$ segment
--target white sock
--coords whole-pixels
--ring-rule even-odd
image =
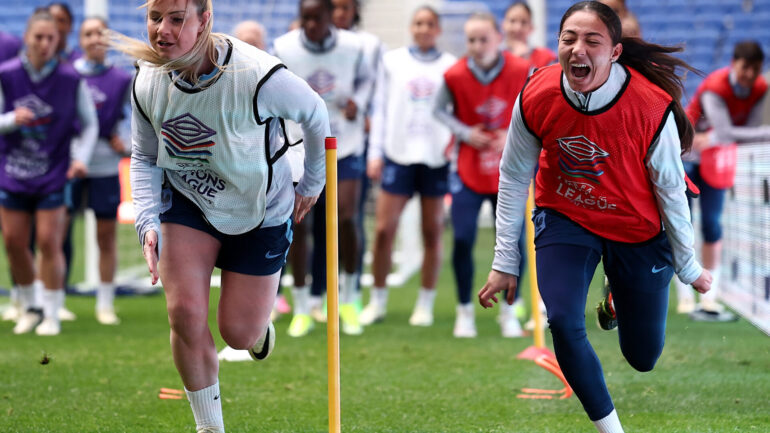
[[[114,302],[115,292],[116,288],[114,284],[110,282],[103,282],[97,287],[96,298],[96,310],[110,310],[114,308]]]
[[[355,299],[356,285],[358,278],[358,273],[349,273],[345,272],[341,274],[340,289],[340,293],[339,304],[348,304],[354,302]]]
[[[515,305],[509,305],[506,300],[503,299],[499,304],[500,306],[500,311],[499,313],[500,317],[506,317],[515,315],[514,306]]]
[[[474,306],[473,303],[468,303],[466,304],[458,304],[457,309],[459,314],[459,312],[461,312],[472,317],[476,317],[475,316]]]
[[[422,287],[418,294],[417,305],[431,312],[433,311],[436,294],[436,289],[429,289]]]
[[[308,307],[308,314],[311,309],[318,308],[322,308],[323,306],[323,296],[319,296],[311,295],[309,296]]]
[[[20,307],[21,305],[20,299],[19,296],[19,291],[17,287],[14,287],[10,289],[9,294],[10,304],[11,302],[12,307]]]
[[[308,286],[301,286],[292,288],[292,294],[294,306],[294,315],[305,314],[309,314],[309,299],[310,295]]]
[[[370,294],[370,303],[372,303],[380,308],[384,310],[386,308],[388,297],[388,291],[387,287],[372,287]]]
[[[43,315],[45,319],[53,319],[58,321],[59,317],[58,313],[63,304],[64,298],[64,288],[52,290],[46,289],[43,292]]]
[[[694,291],[690,285],[687,285],[681,282],[678,277],[674,276],[673,280],[676,288],[678,301],[686,301],[694,299]]]
[[[624,433],[624,431],[619,420],[617,413],[614,408],[613,411],[602,419],[593,422],[597,429],[598,433]]]
[[[18,299],[23,312],[30,308],[40,308],[40,303],[38,302],[37,289],[37,285],[33,282],[32,284],[24,285],[17,285],[18,291]]]
[[[196,425],[196,429],[209,428],[215,428],[224,433],[224,427],[220,393],[218,380],[214,384],[210,386],[197,391],[190,391],[184,388],[193,413]]]
[[[709,292],[700,295],[701,307],[702,308],[709,311],[720,311],[721,307],[717,300],[719,293],[719,286],[721,274],[721,268],[717,267],[717,268],[709,270],[712,275],[712,283]]]

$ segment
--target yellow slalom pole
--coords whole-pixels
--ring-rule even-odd
[[[531,219],[532,211],[534,207],[534,180],[530,187],[530,191],[526,206],[526,219],[525,217],[527,240],[528,269],[530,285],[531,299],[531,313],[534,320],[534,330],[533,332],[534,346],[539,349],[545,348],[544,328],[539,310],[540,297],[537,283],[534,240],[535,234],[534,224]]]
[[[333,137],[327,137],[325,141],[326,157],[326,216],[327,300],[327,348],[329,433],[339,433],[341,429],[340,416],[341,411],[340,396],[340,354],[339,331],[338,290],[338,216],[337,169],[337,140]]]

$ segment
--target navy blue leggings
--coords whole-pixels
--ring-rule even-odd
[[[700,190],[699,202],[701,214],[701,229],[704,241],[707,243],[714,243],[720,241],[722,237],[721,215],[722,216],[726,190],[714,188],[708,185],[702,178],[700,174],[700,165],[685,162],[684,166],[688,177],[697,185]],[[692,209],[692,199],[688,197],[688,203]]]
[[[467,304],[471,301],[474,266],[472,254],[476,238],[478,216],[482,205],[485,200],[490,200],[494,211],[497,203],[497,194],[479,194],[469,189],[461,182],[456,174],[450,174],[450,181],[452,195],[451,216],[454,235],[454,242],[452,256],[452,261],[457,287],[457,296],[460,304]],[[522,234],[519,241],[519,249],[521,253],[520,275],[526,267],[526,239],[524,229],[522,225]],[[517,290],[516,297],[519,297],[520,290]]]
[[[592,234],[563,216],[546,213],[545,219],[538,210],[537,220],[536,249],[537,275],[540,292],[547,309],[548,319],[556,356],[565,377],[584,407],[590,419],[595,421],[608,415],[614,407],[605,383],[601,364],[587,338],[585,310],[588,289],[598,263],[602,259],[610,284],[618,320],[618,334],[621,351],[630,365],[638,371],[651,371],[663,350],[668,302],[668,286],[673,273],[670,249],[664,233],[643,244],[627,244],[609,241]]]

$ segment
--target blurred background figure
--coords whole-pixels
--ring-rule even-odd
[[[117,212],[120,201],[119,165],[121,158],[130,153],[130,146],[122,140],[118,133],[120,123],[124,116],[124,109],[129,103],[132,75],[114,66],[106,59],[107,43],[105,32],[109,29],[105,20],[94,17],[83,20],[79,34],[79,40],[83,55],[72,63],[74,67],[87,83],[96,107],[99,124],[99,137],[89,164],[87,177],[70,182],[71,201],[70,224],[74,214],[80,210],[83,202],[94,211],[96,217],[97,243],[99,250],[99,268],[100,282],[96,289],[95,314],[98,322],[105,325],[115,325],[119,323],[114,307],[115,289],[114,279],[117,266]]]
[[[696,306],[693,292],[675,278],[678,296],[677,312],[691,313],[691,319],[703,321],[729,321],[737,319],[735,315],[727,311],[717,302],[722,274],[720,265],[722,253],[722,225],[721,221],[726,191],[732,186],[735,173],[735,143],[761,142],[770,140],[770,126],[762,126],[762,113],[768,85],[761,75],[764,56],[761,46],[755,41],[743,41],[735,45],[731,64],[708,75],[702,82],[687,109],[687,113],[697,132],[692,151],[683,156],[686,173],[700,189],[701,228],[703,240],[701,259],[705,268],[709,269],[713,276],[712,291],[700,296],[700,304]]]
[[[262,24],[253,20],[248,20],[239,23],[233,30],[233,36],[245,42],[262,50],[265,50],[266,46],[266,30]]]
[[[526,2],[518,1],[509,6],[505,13],[502,22],[502,30],[504,38],[504,46],[514,55],[530,61],[533,68],[540,68],[556,62],[556,54],[547,48],[543,47],[533,47],[530,45],[529,38],[534,29],[532,21],[532,13],[530,8]]]
[[[639,22],[635,14],[632,13],[627,7],[625,0],[598,0],[602,3],[608,6],[617,14],[621,21],[622,37],[641,37],[641,30]]]
[[[71,62],[82,56],[82,52],[76,47],[68,47],[68,38],[73,28],[73,16],[71,8],[67,2],[54,2],[49,4],[48,10],[56,21],[56,26],[60,36],[57,48],[57,54],[63,60]]]
[[[328,109],[331,134],[338,138],[338,164],[340,259],[340,315],[343,333],[355,335],[363,333],[355,306],[358,277],[359,238],[356,223],[361,192],[361,178],[365,171],[364,149],[365,113],[371,94],[373,76],[362,39],[352,32],[336,28],[332,23],[333,6],[330,0],[302,0],[299,4],[300,28],[277,38],[273,44],[273,53],[291,70],[307,82],[324,100]],[[322,193],[312,212],[314,266],[311,287],[294,285],[294,316],[288,330],[290,336],[298,337],[306,335],[314,327],[310,310],[320,310],[325,292],[325,214],[324,197]],[[319,314],[316,319],[325,320],[325,315]],[[295,236],[300,237],[300,229]]]
[[[333,9],[332,16],[332,22],[337,28],[352,31],[359,37],[364,46],[364,53],[372,74],[371,91],[365,107],[364,128],[365,132],[364,143],[364,160],[366,161],[369,149],[369,142],[370,124],[373,113],[373,103],[374,89],[382,67],[382,61],[385,50],[385,46],[377,36],[360,28],[361,15],[361,5],[359,0],[332,0]],[[364,225],[365,207],[370,187],[370,181],[365,169],[361,176],[361,192],[358,203],[358,211],[356,221],[357,236],[359,240],[358,244],[357,259],[358,266],[355,276],[356,289],[354,303],[358,312],[361,308],[360,279],[364,262],[364,253],[367,249],[366,232]],[[314,269],[316,273],[321,263],[317,262],[318,256],[314,255]]]
[[[6,32],[0,31],[0,62],[16,57],[21,49],[22,45],[22,40]]]
[[[59,313],[64,301],[65,265],[62,243],[66,225],[65,186],[68,179],[85,176],[99,128],[94,105],[86,85],[70,64],[60,60],[56,52],[59,36],[53,16],[46,10],[38,10],[29,19],[24,37],[25,47],[18,57],[2,64],[0,68],[0,104],[3,114],[0,118],[0,221],[3,227],[3,237],[14,283],[17,287],[22,314],[16,322],[13,333],[22,334],[34,330],[39,335],[58,335],[61,329]],[[34,236],[40,259],[37,270],[30,246],[33,222],[36,228]],[[34,280],[38,274],[45,289],[40,297],[39,284]]]
[[[424,253],[421,277],[421,286],[409,324],[416,326],[429,326],[433,324],[433,310],[437,281],[442,259],[442,240],[444,215],[443,200],[448,191],[447,183],[448,167],[445,151],[451,137],[450,131],[432,116],[432,109],[446,70],[457,61],[455,57],[436,48],[436,41],[441,32],[439,14],[432,8],[425,6],[416,9],[409,29],[414,41],[412,45],[386,52],[377,82],[367,167],[367,173],[372,180],[381,182],[381,189],[377,198],[373,266],[374,282],[367,307],[361,312],[360,321],[364,326],[385,319],[388,292],[386,279],[391,267],[392,247],[401,214],[408,200],[417,192],[420,196]]]
[[[449,179],[449,190],[452,196],[451,213],[454,241],[452,255],[452,264],[457,290],[458,301],[453,335],[458,338],[473,338],[477,336],[474,307],[471,298],[474,270],[473,253],[478,227],[478,216],[483,203],[488,200],[496,209],[500,163],[515,100],[525,83],[531,67],[530,62],[501,49],[502,37],[495,17],[487,13],[473,13],[465,24],[467,55],[456,62],[446,73],[434,107],[434,115],[452,131],[454,138],[451,173]],[[504,304],[499,317],[503,337],[518,337],[524,335],[512,305]]]

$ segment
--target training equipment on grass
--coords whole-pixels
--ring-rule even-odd
[[[521,389],[524,394],[517,395],[518,398],[537,399],[552,399],[554,394],[561,394],[560,399],[569,398],[572,394],[572,390],[563,375],[553,352],[545,346],[544,325],[539,311],[540,297],[537,283],[536,256],[534,245],[535,231],[534,224],[531,219],[525,218],[528,252],[528,270],[530,277],[531,313],[535,324],[533,334],[534,345],[529,347],[517,355],[517,359],[524,359],[533,360],[536,364],[550,372],[562,381],[565,387],[561,390],[548,390],[528,388]],[[534,207],[534,183],[532,183],[526,206],[526,215],[531,215]]]
[[[184,391],[170,388],[165,388],[161,387],[159,393],[158,398],[164,400],[180,400],[185,399]]]
[[[340,433],[340,372],[338,286],[338,234],[337,167],[337,140],[333,137],[327,137],[325,141],[326,155],[326,218],[327,300],[327,345],[329,433]]]

